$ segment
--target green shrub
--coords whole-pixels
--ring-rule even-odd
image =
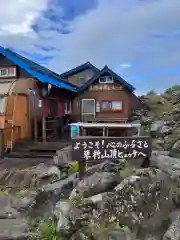
[[[147,94],[148,95],[156,95],[156,92],[154,90],[150,90]]]
[[[175,91],[180,91],[180,85],[175,85],[165,90],[165,93],[171,93]]]
[[[60,240],[62,239],[58,236],[58,232],[56,231],[57,223],[57,219],[56,217],[52,217],[46,220],[41,221],[38,226],[36,230],[34,230],[32,231],[37,233],[33,234],[30,234],[29,240]]]
[[[69,169],[68,171],[68,175],[70,175],[74,173],[79,171],[79,162],[78,161],[74,161],[72,165]]]

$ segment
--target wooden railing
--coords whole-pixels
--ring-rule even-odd
[[[19,140],[21,137],[21,127],[19,126],[11,126],[13,127],[9,127],[0,129],[0,157],[1,157],[5,154],[3,153],[9,151],[7,150],[12,150],[12,148],[15,142]]]
[[[69,124],[63,121],[63,117],[55,116],[57,117],[44,117],[40,120],[34,119],[34,132],[33,137],[34,141],[40,141],[47,142],[58,141],[64,137],[65,133],[65,127]],[[68,135],[70,138],[70,131]]]

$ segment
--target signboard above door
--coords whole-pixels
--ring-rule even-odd
[[[99,84],[95,85],[91,85],[89,88],[90,91],[98,91],[102,90],[105,91],[103,90],[107,91],[112,90],[110,91],[119,90],[123,90],[123,87],[121,85],[107,84]]]

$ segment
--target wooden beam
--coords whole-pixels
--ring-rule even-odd
[[[38,137],[38,125],[37,118],[35,118],[34,121],[34,140],[37,141]]]
[[[42,120],[42,134],[43,142],[46,142],[46,117],[43,117]]]

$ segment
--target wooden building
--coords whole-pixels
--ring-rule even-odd
[[[19,139],[31,138],[38,139],[40,138],[46,140],[61,131],[66,123],[67,118],[73,122],[95,123],[98,122],[106,123],[123,122],[130,122],[132,113],[135,110],[148,108],[142,101],[135,96],[134,92],[135,88],[106,66],[100,70],[88,62],[84,64],[59,75],[40,65],[8,49],[0,47],[0,129],[4,134],[4,140],[6,148],[12,148],[13,144]]]
[[[69,102],[76,91],[76,86],[66,82],[55,73],[27,59],[8,49],[0,48],[0,128],[3,133],[5,146],[11,149],[14,143],[19,139],[31,138],[34,134],[35,122],[42,125],[42,120],[44,119],[46,124],[48,117],[51,121],[57,118],[61,118],[68,110]],[[37,131],[37,138],[42,136],[42,132],[38,135]],[[49,134],[47,132],[43,135]]]
[[[135,88],[106,66],[101,70],[98,69],[88,62],[78,67],[60,75],[65,80],[70,83],[78,86],[78,91],[73,99],[72,103],[72,107],[73,111],[72,116],[75,122],[83,121],[84,122],[115,122],[130,121],[133,111],[140,109],[150,110],[147,105],[146,105],[134,94]]]

